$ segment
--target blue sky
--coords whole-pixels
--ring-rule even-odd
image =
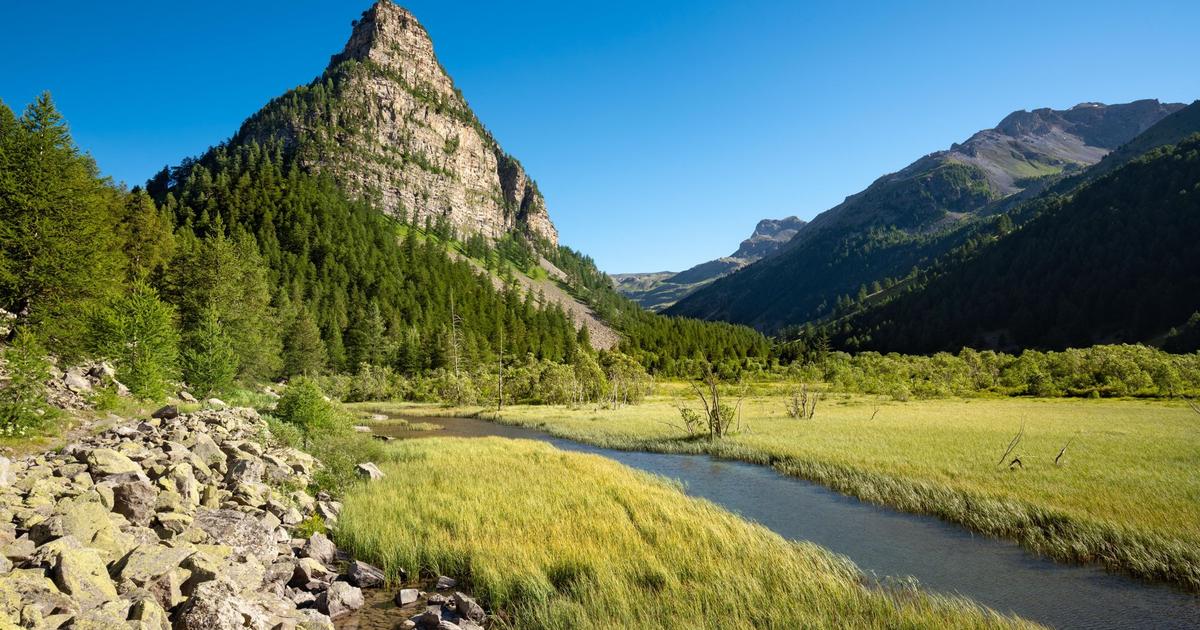
[[[677,270],[733,251],[760,218],[795,214],[808,219],[884,174],[994,124],[1010,111],[1047,106],[1061,108],[1084,101],[1121,102],[1142,98],[1189,102],[1200,97],[1200,2],[1025,2],[827,3],[695,0],[686,2],[457,2],[414,0],[406,3],[432,34],[438,54],[479,115],[507,150],[523,161],[545,194],[564,243],[593,256],[609,272]],[[55,2],[53,14],[34,2],[8,3],[0,29],[0,99],[17,110],[44,88],[52,91],[81,146],[93,153],[104,172],[132,185],[228,136],[268,99],[319,74],[349,36],[350,22],[370,3],[341,1],[73,2]]]

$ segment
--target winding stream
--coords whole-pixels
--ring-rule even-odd
[[[441,431],[411,431],[398,427],[376,426],[375,433],[401,438],[495,436],[546,441],[561,449],[601,455],[638,469],[682,481],[688,494],[710,500],[789,539],[810,541],[851,558],[863,571],[881,580],[911,575],[927,590],[963,595],[1001,612],[1014,614],[1058,628],[1200,628],[1200,598],[1167,585],[1145,583],[1095,567],[1064,564],[1035,555],[1010,542],[984,537],[932,517],[904,513],[848,497],[813,483],[783,475],[768,467],[720,460],[704,455],[679,455],[611,450],[553,437],[539,431],[466,418],[430,418],[429,422],[444,426]]]

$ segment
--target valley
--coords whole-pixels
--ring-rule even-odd
[[[378,0],[368,7],[303,7],[216,52],[204,78],[150,70],[161,56],[188,65],[206,52],[128,36],[99,46],[92,23],[63,44],[76,55],[126,54],[130,76],[170,74],[188,85],[220,78],[220,59],[238,49],[296,87],[203,89],[177,103],[197,121],[144,120],[144,135],[105,130],[133,100],[106,99],[56,55],[20,56],[38,91],[23,93],[24,72],[0,78],[0,128],[0,629],[132,628],[138,630],[492,630],[606,628],[1194,628],[1200,623],[1200,101],[1179,103],[1182,72],[1164,72],[1115,103],[1097,102],[1085,81],[1105,86],[1122,74],[1078,69],[1059,91],[1016,82],[958,69],[953,90],[923,95],[919,112],[893,89],[887,106],[844,85],[817,99],[815,74],[869,72],[897,54],[856,42],[853,57],[819,54],[793,35],[812,18],[832,48],[854,39],[858,21],[778,6],[769,18],[739,5],[633,11],[471,6],[468,20],[441,7]],[[219,39],[221,10],[162,7],[163,13]],[[113,136],[138,149],[137,180],[112,175]],[[1009,18],[941,12],[951,25],[936,42]],[[878,90],[894,75],[929,86],[939,73],[889,67]],[[750,236],[717,249],[696,230],[736,239],[756,220]],[[1057,71],[1005,59],[1006,74]],[[614,265],[683,271],[608,273]],[[976,46],[938,64],[988,54]],[[1164,53],[1154,64],[1192,66]]]

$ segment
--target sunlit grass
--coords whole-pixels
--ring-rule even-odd
[[[982,532],[1018,540],[1031,549],[1065,559],[1103,562],[1142,576],[1165,579],[1200,589],[1200,417],[1182,404],[1161,401],[997,398],[895,402],[859,396],[829,395],[819,404],[814,421],[787,418],[781,391],[765,385],[743,402],[740,433],[718,442],[686,438],[679,425],[676,404],[698,405],[679,384],[666,384],[661,394],[640,405],[614,410],[526,406],[506,407],[501,422],[538,428],[560,436],[616,448],[674,452],[701,452],[774,466],[787,473],[821,482],[844,492],[911,511],[934,514]],[[492,417],[491,410],[422,408],[404,404],[390,411],[414,416],[440,414]],[[1024,467],[1012,470],[998,461],[1012,437],[1024,427],[1026,433],[1014,452]],[[1057,466],[1054,457],[1071,441]]]
[[[384,480],[360,487],[348,494],[337,532],[340,545],[378,564],[395,577],[401,568],[458,577],[493,610],[503,612],[507,626],[522,628],[769,628],[920,627],[965,628],[1022,625],[960,600],[935,597],[910,589],[886,592],[866,586],[851,563],[814,545],[792,543],[707,502],[687,497],[671,484],[597,456],[565,452],[543,443],[495,438],[473,439],[434,438],[399,442]]]

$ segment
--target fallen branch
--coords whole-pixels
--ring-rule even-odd
[[[1068,441],[1060,450],[1054,460],[1054,463],[1057,467],[1060,463],[1060,459],[1065,453],[1067,449],[1073,441],[1074,437],[1071,437]]]

